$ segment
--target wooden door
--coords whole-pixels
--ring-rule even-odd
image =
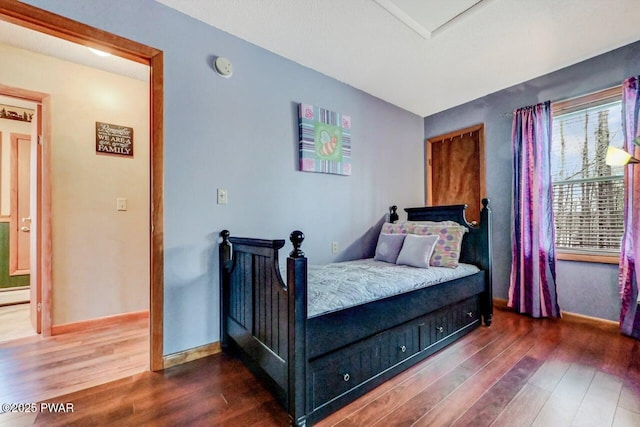
[[[31,143],[31,139],[29,135],[11,133],[11,193],[10,210],[11,214],[10,225],[10,249],[9,253],[10,259],[10,275],[28,275],[30,271],[30,185]]]
[[[426,158],[426,200],[428,206],[456,205],[463,204],[467,205],[466,217],[469,222],[479,222],[482,198],[486,197],[485,180],[484,139],[484,125],[480,124],[472,127],[459,130],[443,135],[427,139],[425,148]]]

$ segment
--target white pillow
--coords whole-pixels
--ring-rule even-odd
[[[422,268],[428,268],[430,259],[439,236],[433,235],[424,236],[420,235],[408,234],[405,239],[401,250],[397,259],[396,264],[408,265],[413,267]]]

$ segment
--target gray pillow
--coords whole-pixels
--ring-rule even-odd
[[[403,245],[406,235],[404,234],[391,234],[381,233],[378,240],[374,257],[374,260],[387,262],[390,263],[396,263],[396,261]]]
[[[421,268],[428,268],[430,259],[439,236],[435,235],[428,235],[426,236],[410,234],[405,239],[400,252],[395,263]]]

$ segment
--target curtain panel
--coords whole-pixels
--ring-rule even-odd
[[[624,176],[624,231],[621,246],[619,281],[621,300],[620,326],[622,334],[640,338],[640,310],[638,310],[638,279],[640,272],[640,266],[637,262],[640,258],[640,165],[625,167]],[[623,112],[624,149],[636,157],[640,156],[640,150],[633,141],[639,136],[638,115],[640,108],[640,93],[639,82],[640,76],[629,78],[623,82],[622,106]]]
[[[544,317],[560,317],[561,313],[557,301],[556,280],[555,230],[552,203],[553,194],[550,167],[551,123],[552,119],[550,101],[516,110],[513,115],[512,140],[514,172],[513,178],[512,261],[508,306],[521,313],[528,314],[535,318]]]

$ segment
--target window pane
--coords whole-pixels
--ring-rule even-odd
[[[553,181],[559,181],[600,176],[622,175],[623,167],[612,168],[604,164],[606,151],[609,144],[619,148],[623,147],[623,137],[621,121],[621,102],[617,101],[591,108],[582,109],[571,113],[554,116],[552,131],[551,172]]]
[[[622,176],[608,180],[565,181],[553,184],[554,198],[554,210],[556,229],[556,246],[561,249],[593,249],[611,251],[618,251],[620,247],[620,241],[623,231],[623,201],[622,197],[623,181]]]
[[[605,156],[608,145],[623,147],[623,136],[621,122],[621,102],[617,100],[567,113],[555,115],[553,119],[551,159],[551,168],[554,196],[554,211],[556,226],[556,246],[560,249],[574,249],[592,252],[609,251],[619,251],[623,228],[622,224],[623,196],[623,167],[610,167],[605,164]]]

